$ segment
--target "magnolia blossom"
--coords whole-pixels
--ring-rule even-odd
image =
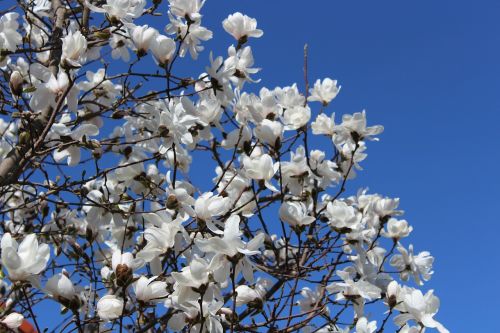
[[[277,140],[282,138],[283,132],[283,126],[280,122],[267,119],[264,119],[255,129],[255,134],[259,139],[268,144],[274,146],[278,143]]]
[[[334,119],[335,115],[334,112],[329,118],[326,114],[323,113],[319,114],[314,122],[312,122],[311,126],[313,134],[318,135],[326,135],[331,136],[335,134],[336,128]]]
[[[252,157],[244,156],[243,161],[243,165],[247,176],[253,179],[260,180],[264,181],[267,188],[273,191],[278,191],[270,182],[270,181],[278,170],[279,168],[279,162],[273,163],[272,157],[267,154],[262,155],[257,157]]]
[[[383,235],[386,237],[391,238],[395,240],[399,240],[400,239],[408,236],[413,229],[410,225],[409,227],[407,220],[398,220],[394,218],[390,218],[388,222],[387,223],[387,231],[383,230]]]
[[[157,34],[154,40],[151,41],[151,50],[156,60],[160,65],[164,66],[170,61],[174,54],[176,47],[174,40],[163,35]]]
[[[212,219],[212,217],[218,216],[224,214],[230,207],[230,199],[226,197],[215,195],[211,192],[206,192],[201,195],[195,202],[195,212],[197,217],[202,220],[208,221]]]
[[[257,20],[249,17],[239,12],[229,15],[223,22],[223,27],[225,31],[231,35],[240,42],[245,40],[249,37],[255,37],[257,38],[263,36],[263,31],[257,28]]]
[[[77,296],[75,287],[70,279],[64,273],[60,273],[51,277],[47,282],[45,289],[46,293],[50,296],[56,299],[61,298],[68,301],[72,300]]]
[[[86,6],[95,12],[105,13],[114,20],[123,20],[128,22],[135,18],[139,17],[143,12],[146,4],[146,0],[106,0],[106,4],[99,8],[91,4],[89,0],[86,0]]]
[[[154,276],[149,279],[143,276],[141,276],[134,285],[134,291],[137,299],[143,302],[158,302],[163,300],[168,294],[167,289],[166,291],[167,286],[166,282],[161,281],[157,281],[157,276]]]
[[[195,21],[201,18],[201,14],[199,13],[205,2],[205,0],[169,0],[170,6],[170,12],[175,15],[182,18],[189,17],[190,20]]]
[[[259,283],[261,281],[258,281],[254,289],[246,285],[240,285],[235,289],[236,293],[236,305],[241,306],[247,304],[258,306],[262,302],[265,295],[266,291],[263,284]]]
[[[8,12],[10,13],[3,14],[0,18],[0,50],[16,51],[16,46],[22,44],[22,38],[21,34],[17,31],[19,26],[17,19],[19,18],[19,14],[14,12]]]
[[[335,228],[340,230],[345,229],[350,230],[357,229],[361,220],[361,214],[355,210],[355,208],[342,201],[336,201],[328,203],[327,208],[327,214],[329,218],[329,222],[331,226]]]
[[[357,320],[356,327],[356,333],[373,333],[377,330],[377,326],[376,321],[367,322],[369,321],[366,317],[362,317]]]
[[[192,23],[188,25],[187,23],[180,19],[176,18],[169,13],[170,22],[165,28],[165,32],[169,34],[174,34],[178,36],[184,40],[179,51],[180,57],[184,57],[188,51],[193,59],[197,59],[199,54],[204,48],[201,44],[202,41],[206,41],[212,38],[212,32],[201,25],[199,20]]]
[[[128,252],[124,253],[120,253],[122,252],[117,250],[113,252],[112,259],[112,267],[115,272],[120,269],[120,267],[126,266],[130,269],[134,270],[139,268],[143,266],[144,264],[143,260],[134,258],[133,254]]]
[[[424,296],[420,290],[414,290],[410,293],[404,296],[404,301],[405,313],[402,313],[396,316],[395,322],[401,326],[402,326],[409,320],[414,320],[426,327],[431,328],[436,328],[441,333],[449,333],[449,331],[440,323],[436,321],[433,317],[437,312],[439,307],[439,300],[433,294],[432,290],[428,291]]]
[[[36,235],[32,234],[25,236],[22,242],[18,245],[17,241],[13,239],[10,233],[3,234],[1,241],[1,257],[3,266],[6,268],[10,279],[20,281],[31,280],[44,270],[50,257],[50,250],[48,244],[39,244]]]
[[[304,106],[296,106],[291,108],[284,110],[283,116],[283,120],[285,124],[285,128],[289,130],[296,130],[306,125],[310,119],[311,115],[311,111],[308,106],[302,107]]]
[[[62,40],[63,43],[62,48],[62,65],[69,67],[80,67],[85,61],[85,55],[87,48],[87,42],[86,38],[82,35],[80,31],[68,33]]]
[[[15,312],[12,312],[0,320],[0,322],[9,328],[9,329],[16,330],[21,326],[24,320],[24,316],[20,314]]]
[[[97,312],[99,316],[102,320],[109,321],[118,318],[122,314],[124,306],[123,300],[114,295],[104,295],[97,303]]]
[[[323,81],[317,80],[314,85],[314,87],[309,90],[310,96],[308,97],[308,101],[318,101],[323,103],[323,105],[328,105],[337,95],[341,87],[337,85],[337,80],[333,80],[329,78],[325,78]]]
[[[293,227],[311,224],[316,219],[312,216],[307,216],[307,210],[305,206],[302,202],[289,201],[285,201],[280,207],[279,214],[281,219],[289,224]]]
[[[138,55],[143,55],[147,52],[150,47],[150,44],[154,41],[156,41],[156,36],[158,35],[158,31],[155,29],[146,25],[139,26],[131,25],[129,32],[131,39],[137,50]],[[160,45],[157,45],[157,51],[160,51],[160,48],[164,50],[164,47]]]
[[[401,254],[395,255],[391,258],[390,264],[400,271],[401,278],[406,281],[407,281],[410,275],[412,275],[416,283],[420,285],[422,284],[421,277],[424,281],[428,281],[433,273],[432,266],[434,259],[427,250],[422,252],[415,256],[413,250],[413,245],[410,245],[408,250],[401,246],[396,247]]]
[[[51,74],[47,81],[37,86],[37,88],[33,94],[30,103],[30,107],[35,110],[39,111],[46,107],[50,106],[54,107],[56,104],[56,98],[61,95],[65,92],[69,85],[69,79],[66,73],[62,72],[58,73],[57,77]]]

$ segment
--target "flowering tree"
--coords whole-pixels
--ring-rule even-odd
[[[255,19],[237,12],[227,17],[221,25],[235,39],[224,57],[203,51],[203,43],[214,36],[202,23],[203,0],[146,1],[142,0],[19,0],[0,15],[0,108],[0,210],[2,215],[1,262],[3,270],[0,327],[15,332],[26,317],[40,333],[48,325],[50,331],[67,332],[131,331],[136,332],[347,332],[370,333],[391,330],[408,333],[424,332],[428,328],[449,332],[434,318],[440,303],[430,290],[424,294],[418,287],[431,278],[433,257],[401,242],[413,229],[400,215],[399,200],[359,190],[356,195],[342,196],[366,155],[367,143],[382,132],[382,126],[368,126],[365,112],[343,115],[339,123],[327,109],[340,90],[336,80],[326,78],[309,87],[305,57],[303,90],[294,85],[245,93],[244,88],[258,82],[250,41],[263,35]],[[177,65],[198,59],[207,66],[204,73],[182,73]],[[42,304],[59,302],[59,313],[47,313]],[[201,172],[208,179],[197,184],[189,179]],[[159,27],[148,26],[160,16]]]

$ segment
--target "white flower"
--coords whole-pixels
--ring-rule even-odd
[[[22,38],[21,34],[17,31],[19,27],[17,20],[20,14],[17,13],[12,12],[4,14],[0,18],[0,50],[4,50],[15,51],[17,46],[22,43]]]
[[[247,176],[251,178],[257,180],[264,180],[268,188],[275,190],[273,185],[268,182],[273,178],[274,174],[278,171],[279,167],[279,162],[274,163],[270,155],[266,154],[263,154],[257,157],[253,157],[243,156],[243,165]]]
[[[265,119],[254,129],[255,135],[258,139],[274,147],[277,142],[277,139],[282,137],[283,133],[283,127],[281,123],[277,121],[273,121],[268,119]]]
[[[240,306],[253,302],[260,300],[265,296],[265,290],[262,288],[252,288],[246,285],[240,285],[235,290],[237,295],[236,298],[236,306]]]
[[[123,311],[124,303],[122,299],[114,295],[104,295],[97,303],[97,311],[99,316],[102,320],[109,321],[120,317]]]
[[[327,206],[327,215],[329,218],[329,224],[334,228],[339,230],[346,229],[350,230],[354,230],[358,228],[361,221],[361,214],[355,210],[355,208],[346,204],[345,202],[336,200],[333,202],[329,202]]]
[[[285,125],[285,129],[290,130],[296,130],[306,125],[310,119],[311,115],[311,109],[307,106],[295,106],[284,110],[283,115],[283,120]]]
[[[27,235],[19,245],[16,240],[13,239],[10,233],[7,233],[3,235],[1,242],[1,257],[3,266],[6,268],[10,279],[14,281],[22,281],[30,279],[40,273],[45,269],[50,256],[50,250],[48,244],[39,244],[35,234]]]
[[[106,4],[102,5],[102,8],[99,8],[91,4],[89,0],[86,0],[86,6],[90,9],[95,12],[101,13],[105,13],[113,20],[122,20],[128,22],[135,18],[139,17],[144,12],[144,8],[146,4],[146,0],[106,0]]]
[[[332,114],[330,118],[325,114],[323,113],[318,115],[315,121],[311,123],[312,132],[313,134],[318,135],[325,135],[332,136],[335,132],[335,125],[334,118],[335,114]]]
[[[109,40],[112,51],[112,58],[115,59],[120,59],[127,63],[130,59],[129,48],[131,45],[130,40],[124,37],[123,35],[127,35],[127,32],[124,30],[114,30],[111,39]]]
[[[46,83],[42,83],[37,86],[35,91],[32,96],[30,102],[30,107],[36,111],[40,111],[46,107],[50,106],[55,107],[56,105],[56,100],[57,96],[63,94],[69,85],[69,79],[67,75],[63,71],[59,71],[57,77],[52,74],[50,74]]]
[[[260,71],[260,68],[251,68],[254,64],[254,60],[251,48],[249,46],[242,48],[244,49],[236,50],[235,46],[230,46],[228,50],[229,57],[224,61],[224,66],[234,71],[234,73],[231,78],[231,81],[235,83],[240,90],[243,86],[244,82],[248,81],[251,82],[258,82],[261,80],[254,80],[249,76]]]
[[[206,239],[196,239],[195,243],[201,251],[220,253],[229,257],[233,257],[240,253],[247,255],[260,254],[259,248],[264,240],[264,234],[260,234],[253,238],[250,242],[246,243],[241,240],[242,233],[239,228],[240,218],[238,215],[233,215],[227,219],[225,223],[225,228],[223,234],[223,238],[213,237]]]
[[[84,136],[86,140],[93,136],[99,135],[99,131],[98,127],[92,124],[83,124],[73,130],[72,130],[64,124],[70,122],[70,118],[69,114],[64,114],[61,118],[59,123],[54,124],[51,128],[51,134],[58,137],[62,136],[72,138],[73,140],[82,142]],[[53,154],[55,161],[59,163],[67,159],[68,166],[75,166],[80,162],[81,154],[79,145],[71,145],[64,149],[55,150]]]
[[[366,317],[363,317],[359,318],[356,324],[356,333],[371,333],[375,332],[377,328],[376,321],[374,321],[368,322],[367,318]]]
[[[263,31],[257,28],[257,23],[256,19],[248,17],[239,12],[229,15],[223,22],[223,26],[224,30],[235,38],[235,39],[244,43],[248,37],[255,37],[257,38],[263,36]]]
[[[181,18],[189,17],[190,20],[195,21],[201,18],[199,12],[204,4],[206,0],[169,0],[170,7],[170,11],[175,15]]]
[[[205,259],[194,256],[189,265],[182,268],[181,272],[172,272],[172,276],[178,284],[182,285],[187,287],[198,288],[202,285],[208,283],[209,275],[210,273],[209,268],[209,264]]]
[[[69,301],[73,300],[75,296],[77,296],[76,292],[75,287],[70,279],[66,275],[62,273],[58,273],[50,278],[47,283],[45,287],[45,292],[51,297],[55,299],[62,298]]]
[[[319,79],[315,82],[314,87],[309,90],[310,94],[307,101],[317,101],[322,102],[325,106],[331,102],[337,95],[341,87],[337,85],[337,80],[333,80],[329,78],[325,78],[322,82]]]
[[[193,59],[197,59],[198,55],[204,48],[201,44],[201,41],[206,41],[212,38],[212,32],[204,27],[201,26],[199,21],[194,22],[189,25],[181,20],[176,18],[169,13],[170,23],[165,27],[165,32],[169,34],[176,34],[178,37],[184,39],[179,52],[180,57],[185,57],[187,50]]]
[[[142,275],[134,284],[134,291],[136,295],[137,299],[143,302],[157,302],[161,301],[168,296],[167,287],[166,282],[160,281],[155,281],[158,277],[154,276],[149,279]]]
[[[401,272],[400,275],[403,280],[407,281],[411,273],[417,284],[421,285],[423,284],[420,278],[421,276],[424,281],[428,281],[433,273],[432,266],[434,259],[427,250],[419,253],[418,255],[414,255],[413,250],[413,245],[410,245],[408,251],[401,245],[396,248],[402,254],[394,255],[391,259],[390,264]]]
[[[300,294],[302,298],[297,301],[298,306],[299,305],[301,314],[302,313],[307,313],[315,308],[318,303],[321,299],[320,300],[321,295],[321,291],[317,290],[313,291],[309,287],[305,287],[301,290]]]
[[[289,201],[284,201],[279,210],[279,214],[281,219],[289,224],[293,227],[311,224],[311,223],[315,221],[315,218],[307,215],[307,210],[303,202]]]
[[[202,220],[210,220],[214,217],[221,215],[227,212],[230,207],[230,199],[226,197],[215,195],[211,192],[206,192],[196,199],[195,206],[195,212],[197,217]]]
[[[347,270],[341,270],[336,273],[341,277],[344,282],[335,282],[327,286],[326,289],[331,293],[338,293],[336,299],[340,300],[357,296],[367,300],[371,300],[379,298],[381,294],[382,290],[376,286],[369,282],[361,279],[354,281],[352,277]]]
[[[250,256],[260,254],[259,248],[261,247],[264,241],[265,235],[260,233],[248,242],[246,243],[241,239],[242,233],[239,227],[240,217],[234,214],[225,221],[225,227],[222,238],[218,237],[211,237],[207,239],[196,239],[195,243],[201,251],[216,254],[210,265],[220,269],[219,279],[222,273],[224,278],[220,280],[226,279],[233,264],[227,259],[231,258],[238,260],[235,271],[242,270],[243,275],[248,282],[253,282],[253,275],[252,262],[247,258]]]
[[[393,240],[398,240],[402,238],[407,237],[409,234],[413,229],[410,225],[409,227],[407,220],[398,220],[394,218],[390,218],[387,223],[387,231],[383,230],[382,233],[385,237],[395,239]]]
[[[279,170],[279,162],[273,163],[271,156],[267,154],[262,155],[257,157],[253,157],[243,156],[243,165],[247,176],[252,179],[264,181],[265,186],[269,189],[274,192],[279,192],[274,185],[272,185],[270,181],[273,177],[275,173]]]
[[[174,40],[163,35],[159,34],[151,42],[150,46],[154,57],[160,65],[164,66],[170,61],[174,54],[176,47]]]
[[[86,39],[79,30],[74,33],[70,32],[62,39],[63,44],[62,47],[62,62],[63,66],[74,67],[80,67],[85,61],[85,55],[87,48],[87,41]]]
[[[155,29],[146,25],[138,26],[132,25],[129,29],[129,33],[132,41],[136,48],[139,56],[143,55],[147,52],[150,47],[150,45],[155,39],[159,32]]]
[[[134,258],[133,254],[129,252],[123,253],[120,252],[122,251],[117,250],[113,252],[112,259],[112,268],[116,273],[122,265],[123,268],[123,266],[127,267],[132,270],[136,270],[144,265],[144,261],[140,258]]]
[[[17,331],[17,328],[23,324],[24,318],[21,314],[13,312],[6,316],[0,321],[9,328]]]
[[[428,291],[424,296],[419,289],[415,289],[410,293],[405,295],[404,299],[405,313],[398,314],[394,319],[395,323],[402,326],[409,320],[413,320],[428,328],[436,328],[441,333],[449,333],[449,331],[440,323],[436,321],[433,317],[438,311],[439,305],[439,299],[434,295],[432,290]]]

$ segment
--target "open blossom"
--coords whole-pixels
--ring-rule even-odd
[[[275,146],[277,142],[277,139],[282,137],[283,133],[283,126],[280,122],[267,119],[264,119],[255,129],[255,134],[257,138],[270,145]]]
[[[158,302],[163,300],[168,294],[167,289],[166,291],[167,286],[166,282],[162,281],[157,281],[157,276],[154,276],[149,279],[142,275],[134,284],[134,291],[137,299],[143,302]]]
[[[215,195],[211,192],[206,192],[201,195],[195,202],[195,212],[197,217],[202,220],[210,220],[214,217],[224,214],[230,207],[230,199],[226,197]]]
[[[306,125],[310,119],[311,115],[311,109],[307,106],[295,106],[284,110],[283,119],[285,125],[285,129],[290,130],[296,130]]]
[[[276,190],[273,185],[269,182],[273,177],[279,168],[279,162],[274,163],[270,155],[266,154],[262,155],[257,157],[252,157],[244,156],[243,161],[243,165],[247,176],[253,179],[257,180],[261,180],[265,181],[266,186],[272,190]]]
[[[47,282],[45,289],[46,293],[50,296],[56,299],[61,298],[70,301],[76,296],[76,292],[75,287],[70,279],[63,273],[58,273],[51,277]]]
[[[177,16],[182,18],[189,17],[190,20],[195,21],[201,18],[201,16],[199,12],[203,6],[206,0],[169,0],[170,8],[171,13]]]
[[[374,333],[377,329],[376,321],[367,322],[369,321],[366,317],[362,317],[360,318],[359,318],[356,324],[356,333]]]
[[[97,312],[99,316],[102,320],[109,321],[120,317],[123,311],[124,303],[122,299],[114,295],[104,295],[97,303]]]
[[[16,330],[21,326],[24,320],[24,316],[18,313],[14,312],[9,314],[0,320],[0,322],[9,328],[9,329]]]
[[[334,119],[335,115],[334,112],[329,118],[326,114],[323,113],[319,114],[314,122],[312,122],[311,126],[313,134],[318,135],[326,135],[331,136],[335,134],[335,123]]]
[[[206,41],[212,38],[213,32],[202,26],[199,20],[189,25],[185,22],[173,16],[169,13],[170,22],[165,28],[165,32],[168,34],[174,34],[183,40],[179,53],[180,57],[184,57],[188,51],[193,59],[197,59],[198,55],[204,48],[201,44],[202,41]]]
[[[82,35],[80,31],[68,33],[62,40],[63,43],[62,48],[62,65],[69,67],[80,67],[85,61],[85,55],[87,48],[87,42],[86,38]]]
[[[263,31],[257,28],[257,20],[249,17],[239,12],[229,15],[223,22],[223,27],[226,32],[233,36],[236,40],[240,41],[245,40],[249,37],[260,37],[263,35]]]
[[[401,272],[400,275],[403,280],[407,281],[410,275],[412,275],[416,283],[420,285],[422,284],[421,277],[424,281],[428,281],[433,273],[432,266],[434,259],[427,250],[422,252],[415,256],[413,250],[413,245],[410,245],[407,251],[403,246],[398,246],[397,248],[400,253],[399,255],[394,255],[391,259],[390,264]]]
[[[22,281],[29,280],[44,270],[50,257],[50,250],[48,244],[39,244],[36,235],[32,234],[25,236],[20,245],[14,240],[9,232],[3,235],[1,242],[1,257],[3,266],[5,267],[11,280],[18,281]]]
[[[0,17],[0,50],[4,50],[15,51],[17,46],[22,43],[22,38],[21,34],[17,31],[19,27],[19,23],[17,21],[19,14],[17,13],[11,12],[5,14]]]
[[[159,64],[163,66],[167,64],[172,58],[175,52],[176,46],[174,40],[161,34],[157,34],[155,38],[151,42],[151,50],[155,59]]]
[[[436,321],[433,317],[437,312],[439,307],[439,299],[434,295],[432,290],[428,291],[424,296],[420,290],[416,289],[405,295],[403,304],[405,309],[404,313],[397,315],[394,320],[396,324],[403,326],[408,320],[413,320],[421,324],[425,327],[432,328],[436,328],[441,333],[449,333],[449,331],[440,323]]]
[[[345,229],[349,230],[353,230],[358,228],[361,221],[361,214],[355,210],[355,208],[342,201],[337,201],[328,203],[327,208],[327,214],[329,218],[329,222],[332,227],[340,230]]]
[[[337,85],[337,80],[333,80],[329,78],[325,78],[323,81],[317,80],[314,85],[314,87],[309,90],[310,96],[308,97],[308,101],[317,101],[321,102],[325,105],[329,104],[337,95],[341,87]]]
[[[386,237],[391,238],[397,240],[408,236],[413,229],[413,227],[409,226],[407,221],[405,220],[398,220],[394,218],[390,218],[388,222],[387,223],[387,231],[384,230],[382,234]]]
[[[104,13],[108,15],[112,20],[122,20],[128,22],[135,18],[139,17],[143,12],[146,4],[146,0],[106,0],[106,3],[100,8],[95,6],[91,4],[89,0],[86,0],[86,6],[95,12]]]
[[[139,26],[131,25],[129,32],[131,39],[137,50],[138,55],[144,55],[149,49],[151,44],[155,39],[159,32],[154,28],[150,27],[146,25]]]
[[[306,225],[310,224],[315,221],[315,217],[307,215],[307,210],[305,206],[302,202],[289,201],[285,201],[281,206],[279,212],[280,218],[284,221],[291,225],[292,227]]]
[[[254,287],[252,288],[246,285],[239,285],[236,289],[237,296],[236,297],[236,305],[239,306],[247,304],[251,306],[255,306],[259,307],[261,305],[266,293],[266,285],[269,284],[269,281],[265,279],[259,279],[256,283]]]

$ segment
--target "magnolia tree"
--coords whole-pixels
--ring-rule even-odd
[[[203,0],[148,1],[144,0],[18,0],[2,11],[0,21],[0,106],[0,166],[1,262],[2,267],[0,325],[6,331],[24,331],[20,325],[27,320],[40,332],[102,332],[106,331],[159,332],[349,332],[368,333],[388,331],[415,333],[433,329],[448,332],[434,317],[440,304],[433,291],[422,292],[419,287],[432,276],[433,257],[427,252],[418,252],[404,240],[413,229],[401,216],[399,200],[361,190],[350,196],[344,194],[366,156],[367,143],[382,132],[382,126],[367,126],[365,111],[335,118],[328,107],[341,88],[334,79],[319,79],[309,88],[306,55],[302,85],[255,89],[259,69],[255,67],[250,41],[264,36],[255,19],[237,12],[223,20],[222,28],[235,39],[227,50],[203,51],[203,43],[214,35],[202,22]],[[205,72],[194,72],[199,60]]]

